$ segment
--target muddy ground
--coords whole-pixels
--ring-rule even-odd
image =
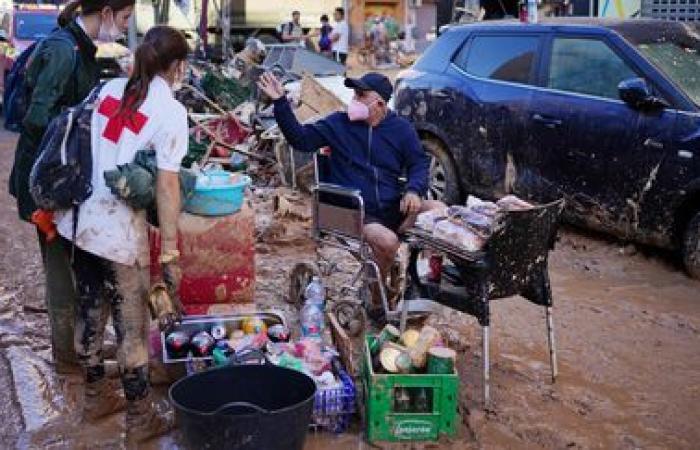
[[[550,261],[560,373],[556,386],[550,383],[543,310],[515,297],[493,304],[492,329],[492,403],[487,412],[481,407],[480,332],[475,319],[449,311],[434,319],[460,341],[459,371],[462,379],[460,409],[462,422],[457,439],[428,445],[407,445],[401,448],[515,448],[694,449],[700,438],[700,283],[690,280],[667,258],[652,252],[637,252],[634,248],[564,229]],[[43,311],[43,277],[33,228],[17,220],[15,207],[5,188],[14,149],[15,136],[0,132],[0,184],[0,356],[0,448],[122,448],[123,416],[116,416],[93,426],[80,424],[76,414],[81,385],[79,376],[54,376],[51,365],[47,316]],[[295,223],[285,230],[279,227],[258,248],[257,301],[267,305],[280,303],[287,288],[286,271],[301,259],[311,260],[314,253],[303,224]],[[357,449],[370,447],[358,432],[335,437],[322,433],[309,435],[308,449]],[[178,448],[176,432],[146,448]],[[270,219],[259,220],[261,229],[267,229]],[[266,201],[260,212],[270,211]]]

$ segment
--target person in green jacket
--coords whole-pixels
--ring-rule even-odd
[[[29,174],[36,158],[41,140],[50,122],[66,108],[80,103],[99,82],[99,68],[96,58],[97,47],[93,41],[114,42],[127,32],[129,19],[133,11],[135,0],[76,0],[67,4],[59,17],[58,23],[60,27],[37,45],[28,62],[25,81],[29,92],[28,110],[22,124],[20,137],[16,148],[13,168],[9,183],[10,194],[16,198],[18,212],[21,219],[30,223],[32,215],[37,208],[29,192]],[[68,259],[59,241],[47,243],[43,234],[39,232],[39,242],[46,279],[46,301],[49,314],[53,357],[57,371],[63,373],[78,370],[74,347],[74,308],[76,296]]]

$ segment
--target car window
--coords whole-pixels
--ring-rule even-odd
[[[555,89],[615,99],[619,99],[618,84],[625,79],[636,77],[636,73],[603,41],[594,39],[578,38],[555,38],[553,43],[550,67],[548,79],[548,87]]]
[[[457,54],[454,63],[468,73],[483,78],[527,84],[531,82],[531,74],[540,37],[534,36],[513,35],[511,36],[477,36]]]

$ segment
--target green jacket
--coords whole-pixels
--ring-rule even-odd
[[[53,32],[68,35],[76,45],[72,47],[67,41],[48,38],[39,44],[28,62],[26,82],[31,97],[26,115],[23,121],[22,131],[16,148],[14,165],[10,179],[10,193],[16,198],[19,215],[23,220],[28,220],[36,207],[29,191],[29,174],[36,158],[41,140],[49,123],[65,109],[81,102],[99,82],[99,67],[96,60],[97,47],[74,20],[64,28]]]

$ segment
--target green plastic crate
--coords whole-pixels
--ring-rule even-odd
[[[393,442],[404,441],[437,441],[440,435],[454,436],[456,432],[457,406],[459,379],[457,373],[446,375],[408,374],[376,374],[373,370],[368,344],[376,337],[366,335],[362,368],[364,383],[364,395],[366,414],[367,437],[370,442],[381,441]],[[414,399],[420,389],[424,389],[428,403],[427,408],[420,412],[415,411],[405,412],[396,410],[395,394],[401,389],[408,389]]]

